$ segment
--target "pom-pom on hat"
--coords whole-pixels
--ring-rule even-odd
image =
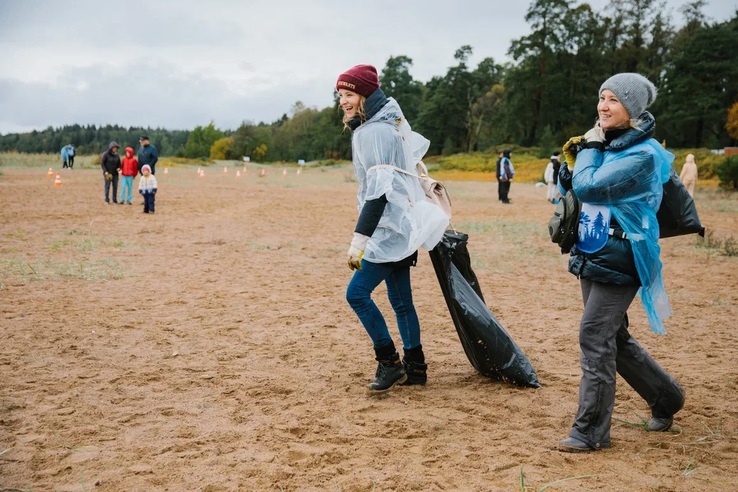
[[[365,97],[369,97],[373,93],[379,88],[379,82],[376,68],[371,65],[356,65],[339,76],[336,85],[336,90],[343,89],[352,91]]]
[[[600,88],[599,92],[600,96],[605,89],[612,91],[620,101],[628,112],[631,118],[638,118],[656,98],[657,94],[657,89],[647,78],[637,73],[620,73],[611,77],[604,82]]]

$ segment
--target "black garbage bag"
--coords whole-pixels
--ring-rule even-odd
[[[660,238],[665,238],[695,233],[704,236],[705,230],[701,223],[693,200],[672,165],[670,172],[670,178],[663,186],[663,198],[657,216],[660,229]]]
[[[468,235],[447,230],[442,241],[429,253],[445,299],[464,350],[473,367],[483,375],[518,385],[536,388],[540,387],[535,371],[524,353],[515,343],[486,305],[476,276],[472,268],[469,254],[467,249]]]

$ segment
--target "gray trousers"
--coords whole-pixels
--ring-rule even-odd
[[[585,309],[580,323],[580,339],[582,376],[579,395],[579,407],[570,435],[594,448],[609,447],[611,422],[614,404],[616,383],[616,371],[648,404],[654,417],[670,417],[682,408],[684,401],[683,389],[638,343],[628,332],[627,310],[640,287],[598,283],[581,278],[582,293]]]

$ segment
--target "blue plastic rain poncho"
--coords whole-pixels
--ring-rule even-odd
[[[67,162],[68,158],[68,150],[67,146],[63,146],[61,150],[61,157],[63,162]]]
[[[376,230],[365,247],[363,259],[375,263],[383,263],[400,261],[415,253],[421,246],[427,250],[433,249],[442,238],[449,220],[441,208],[427,201],[418,179],[387,168],[368,170],[377,165],[391,165],[415,174],[417,164],[429,148],[429,141],[411,130],[397,102],[392,98],[388,98],[388,102],[364,123],[356,129],[352,137],[352,146],[354,169],[359,183],[358,200],[359,214],[367,201],[386,196],[388,202]]]
[[[633,128],[611,142],[604,152],[596,149],[586,149],[579,152],[573,174],[572,186],[576,195],[583,205],[583,210],[589,210],[597,214],[595,218],[598,225],[607,228],[607,210],[626,233],[631,245],[636,267],[641,284],[639,292],[652,330],[656,333],[666,333],[662,321],[670,316],[671,312],[662,277],[662,264],[659,258],[659,226],[656,216],[663,196],[663,185],[668,179],[674,155],[668,152],[654,139],[650,137],[656,124],[650,113],[643,113],[640,128]],[[598,246],[598,240],[582,236],[582,224],[580,220],[580,239],[576,248],[586,252],[593,252]],[[591,236],[597,237],[597,232],[593,226]],[[600,217],[603,207],[605,218]]]

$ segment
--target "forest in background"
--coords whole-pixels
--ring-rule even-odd
[[[391,56],[381,70],[380,79],[383,92],[397,99],[412,127],[431,141],[430,155],[444,155],[487,150],[504,143],[540,147],[543,155],[562,145],[570,136],[582,134],[594,124],[598,88],[607,77],[617,72],[638,72],[647,76],[659,89],[658,99],[650,109],[657,119],[656,139],[666,140],[669,147],[720,148],[738,143],[738,11],[726,22],[711,22],[703,15],[704,0],[688,3],[678,10],[682,21],[677,28],[665,4],[656,0],[614,0],[602,11],[594,11],[589,4],[563,0],[533,0],[525,16],[532,32],[511,42],[508,53],[512,61],[501,65],[488,56],[472,68],[469,63],[474,47],[462,46],[455,53],[456,65],[425,83],[411,76],[412,59],[404,55]],[[33,153],[54,153],[70,142],[75,145],[79,154],[97,154],[105,150],[111,140],[136,148],[140,134],[148,134],[161,155],[194,158],[238,159],[249,155],[253,161],[280,161],[350,159],[350,133],[342,130],[341,114],[336,98],[333,105],[319,110],[297,102],[286,115],[271,123],[245,121],[235,130],[218,129],[214,123],[186,130],[71,125],[26,133],[0,136],[0,150]]]

